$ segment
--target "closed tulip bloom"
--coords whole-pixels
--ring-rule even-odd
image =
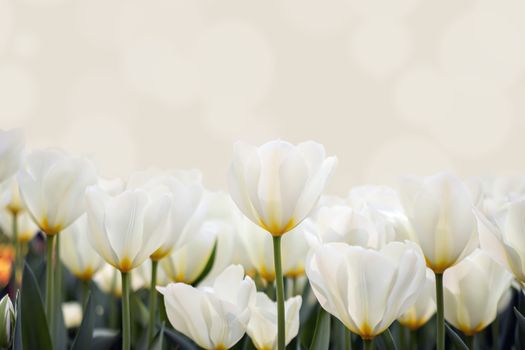
[[[415,330],[425,325],[436,312],[435,279],[434,273],[431,270],[427,269],[425,284],[415,303],[406,310],[397,320],[404,326],[412,330]]]
[[[324,147],[314,142],[307,142],[294,145],[284,141],[278,140],[266,143],[259,147],[252,146],[239,142],[234,145],[234,158],[231,165],[228,178],[230,193],[233,199],[242,212],[252,221],[263,228],[274,236],[281,236],[302,222],[315,206],[336,164],[336,157],[326,157]]]
[[[151,193],[140,189],[132,190],[127,190],[115,196],[111,196],[96,186],[92,186],[86,191],[87,201],[87,211],[91,234],[89,236],[89,241],[94,250],[100,254],[106,262],[123,272],[128,272],[140,265],[165,241],[166,228],[172,197],[164,193]]]
[[[481,248],[485,251],[495,260],[514,274],[517,279],[525,284],[525,228],[522,221],[525,217],[525,200],[521,199],[510,203],[505,211],[501,213],[498,217],[490,217],[486,216],[479,211],[476,211],[478,222],[479,236]]]
[[[275,303],[265,294],[259,291],[256,296],[256,303],[251,309],[251,314],[247,329],[247,333],[257,350],[273,350],[277,349],[277,316]],[[285,301],[286,317],[286,346],[297,335],[299,328],[299,313],[302,301],[301,296],[296,296]]]
[[[447,270],[444,275],[444,285],[445,317],[447,321],[466,335],[470,336],[479,332],[492,323],[497,315],[498,303],[505,292],[510,286],[512,275],[506,271],[483,251],[477,250],[457,265]]]
[[[62,261],[72,274],[78,278],[86,281],[91,279],[104,265],[104,260],[91,246],[88,238],[91,234],[90,227],[85,213],[61,233],[62,240],[60,247],[61,250],[60,255]]]
[[[12,342],[14,330],[15,320],[15,314],[13,306],[8,294],[6,294],[0,301],[0,347],[6,349],[10,348]]]
[[[22,163],[25,144],[25,139],[21,129],[3,130],[0,129],[0,183],[1,183],[13,176],[19,169]]]
[[[79,327],[82,321],[83,316],[82,307],[79,302],[67,302],[62,304],[62,310],[63,314],[64,324],[66,328],[75,328]]]
[[[418,247],[413,242],[391,242],[378,251],[357,246],[350,246],[344,243],[328,243],[317,248],[309,256],[306,266],[306,272],[316,298],[325,310],[339,319],[346,327],[366,340],[371,339],[382,333],[417,300],[418,295],[425,284],[426,269],[424,259]]]
[[[59,150],[50,149],[35,151],[27,156],[23,169],[18,174],[18,180],[21,196],[26,208],[42,231],[48,235],[55,235],[73,223],[85,210],[84,194],[87,187],[97,182],[96,171],[92,163],[86,159],[70,156]]]
[[[201,274],[210,258],[216,241],[216,231],[211,223],[204,227],[202,232],[188,240],[184,245],[175,250],[164,259],[161,260],[160,264],[168,280],[172,282],[182,282],[188,284],[193,284]]]
[[[204,349],[217,350],[229,349],[239,341],[245,333],[250,316],[250,308],[255,302],[256,287],[251,277],[244,277],[244,271],[240,265],[231,265],[217,277],[212,287],[196,288],[183,283],[173,283],[165,287],[157,287],[160,293],[164,295],[167,316],[171,324],[175,329],[188,337]]]
[[[272,238],[266,231],[244,217],[239,224],[239,237],[242,245],[239,249],[245,251],[251,264],[257,273],[266,281],[271,282],[275,281],[275,270],[273,258]],[[282,237],[283,275],[290,277],[298,277],[304,275],[304,269],[305,259],[309,249],[304,232],[303,233],[300,226]]]
[[[474,250],[477,245],[477,232],[471,192],[457,177],[447,173],[441,173],[422,179],[406,179],[401,188],[403,203],[415,235],[414,239],[420,246],[427,262],[427,266],[437,273],[441,273],[458,262],[464,257]]]
[[[196,170],[190,170],[168,171],[164,172],[156,169],[152,169],[145,171],[136,173],[129,179],[128,188],[136,188],[141,187],[149,191],[165,192],[172,194],[173,198],[169,218],[168,230],[165,239],[161,245],[150,257],[154,260],[160,260],[169,254],[176,244],[181,244],[180,240],[186,225],[197,209],[200,203],[203,193],[202,176],[200,172]]]

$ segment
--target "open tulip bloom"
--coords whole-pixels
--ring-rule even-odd
[[[276,140],[264,144],[258,147],[239,142],[234,145],[234,156],[230,167],[228,179],[230,193],[234,201],[247,218],[267,231],[273,236],[274,263],[275,266],[278,316],[278,350],[285,350],[285,319],[283,278],[281,262],[281,236],[300,224],[314,208],[337,162],[335,157],[326,157],[324,147],[316,142],[306,142],[295,145],[280,140]]]

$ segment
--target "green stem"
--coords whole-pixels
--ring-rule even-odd
[[[352,341],[351,334],[350,330],[349,330],[345,327],[344,326],[345,338],[345,350],[351,350],[352,348]]]
[[[467,345],[468,349],[473,350],[474,348],[474,336],[466,336],[465,339],[465,344]]]
[[[499,317],[496,317],[496,318],[491,327],[492,335],[492,349],[494,350],[498,350],[499,348],[499,328],[500,324]]]
[[[367,340],[363,339],[363,349],[366,350],[373,350],[374,348],[373,339],[371,339]]]
[[[46,273],[46,313],[50,334],[55,334],[53,333],[54,327],[54,303],[55,299],[54,292],[54,261],[53,250],[55,235],[47,235],[47,250]]]
[[[298,287],[298,279],[297,277],[293,277],[292,280],[292,296],[295,296],[299,294]]]
[[[157,297],[156,284],[157,278],[158,260],[151,260],[151,278],[149,296],[149,311],[148,336],[148,346],[150,346],[153,340],[154,334],[155,324],[155,320],[157,312]]]
[[[437,330],[436,334],[437,340],[436,338],[437,350],[445,350],[445,331],[444,312],[443,289],[443,273],[435,273],[436,287],[437,316],[436,323]]]
[[[82,280],[82,307],[85,308],[87,300],[88,295],[90,290],[90,280]]]
[[[400,349],[404,349],[405,347],[405,342],[406,344],[405,337],[405,327],[401,326],[399,329],[399,345]]]
[[[410,333],[410,350],[417,350],[418,346],[418,330],[416,329],[417,330],[412,330]]]
[[[18,239],[18,216],[17,212],[12,212],[12,235],[14,243],[15,251],[15,267],[13,270],[13,280],[15,284],[15,289],[19,288],[20,284],[18,280],[19,278],[21,281],[21,272],[20,268],[21,264],[21,250],[20,243]]]
[[[131,333],[130,312],[130,280],[129,282],[130,277],[128,273],[124,272],[121,272],[122,282],[122,350],[130,350]]]
[[[274,260],[276,279],[276,285],[277,303],[278,325],[278,350],[285,350],[285,317],[284,298],[283,279],[281,259],[281,238],[279,235],[278,237],[274,236],[273,239]]]

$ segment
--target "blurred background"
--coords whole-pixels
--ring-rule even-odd
[[[395,184],[400,174],[427,174],[448,168],[463,176],[525,174],[523,154],[525,147],[525,2],[521,0],[446,0],[435,2],[419,0],[283,0],[254,1],[238,0],[74,0],[0,0],[0,128],[25,127],[29,147],[64,147],[70,152],[91,156],[105,177],[125,176],[133,170],[154,166],[165,168],[201,168],[206,184],[212,189],[223,188],[235,140],[258,144],[277,137],[296,142],[312,139],[324,144],[328,153],[339,156],[339,165],[328,192],[345,195],[351,186],[365,183]]]

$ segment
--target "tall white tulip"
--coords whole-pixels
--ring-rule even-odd
[[[495,260],[514,274],[515,278],[525,284],[525,228],[523,224],[525,216],[525,199],[520,199],[509,204],[506,210],[496,217],[485,216],[481,211],[476,211],[478,221],[479,237],[481,248],[485,251]]]
[[[276,279],[278,318],[278,350],[285,350],[285,325],[284,294],[281,261],[281,236],[300,224],[314,208],[337,162],[335,157],[326,157],[324,146],[311,141],[293,145],[285,141],[275,140],[264,144],[258,147],[239,142],[234,145],[234,156],[229,171],[228,181],[231,196],[241,211],[253,222],[267,231],[273,236],[274,260],[276,275]]]
[[[415,330],[425,325],[436,312],[435,277],[433,272],[429,269],[426,270],[426,279],[425,284],[414,304],[407,309],[397,320],[404,326],[412,330]]]
[[[425,284],[426,269],[423,255],[414,243],[406,241],[402,242],[391,242],[379,251],[341,243],[330,243],[319,246],[309,256],[306,267],[306,272],[314,293],[322,307],[328,312],[338,318],[346,327],[366,340],[372,339],[384,331],[417,300],[418,295]]]
[[[91,246],[88,238],[91,234],[91,230],[87,218],[87,214],[84,214],[66,229],[62,231],[61,235],[62,239],[60,247],[61,251],[60,256],[63,263],[76,277],[84,281],[89,281],[105,264],[102,258]]]
[[[21,129],[3,130],[0,129],[0,183],[1,183],[8,179],[18,171],[22,163],[25,144],[25,139]]]
[[[484,251],[477,250],[455,266],[447,270],[444,275],[444,282],[445,292],[444,296],[445,304],[445,317],[448,322],[468,336],[476,334],[493,322],[497,315],[498,303],[505,292],[509,289],[513,276],[488,256]]]
[[[257,147],[238,142],[234,146],[234,157],[229,172],[228,181],[231,196],[240,209],[249,219],[269,232],[274,236],[281,236],[302,222],[315,206],[337,162],[335,157],[326,157],[324,147],[319,144],[312,142],[301,143],[296,146],[284,141],[279,140],[270,142]]]
[[[414,240],[420,245],[429,268],[433,270],[436,278],[437,328],[436,336],[437,340],[437,350],[444,350],[445,328],[443,306],[443,272],[460,261],[475,249],[478,243],[476,222],[473,210],[474,203],[470,189],[456,177],[448,173],[438,173],[440,174],[421,179],[410,178],[405,180],[401,188],[401,197],[414,234]]]
[[[108,263],[121,271],[122,283],[122,297],[123,349],[128,350],[130,347],[131,335],[129,304],[129,297],[130,279],[129,272],[141,264],[147,259],[165,242],[173,196],[163,191],[147,191],[140,189],[127,190],[115,196],[111,196],[97,186],[91,186],[86,193],[88,205],[87,212],[91,233],[89,237],[91,245],[104,259]]]
[[[33,239],[33,238],[39,231],[38,226],[34,223],[32,219],[28,213],[23,211],[14,216],[6,210],[0,210],[0,226],[4,234],[6,234],[10,239],[15,240],[22,244],[26,244]],[[17,221],[16,226],[16,238],[13,228],[14,228],[13,221],[15,220]]]
[[[256,296],[256,301],[255,305],[251,307],[251,314],[249,322],[247,326],[247,333],[257,350],[273,350],[277,349],[277,318],[275,302],[270,299],[265,293],[258,292]],[[302,301],[301,296],[296,296],[285,301],[286,317],[286,333],[285,342],[287,346],[299,331],[299,313]]]
[[[55,254],[59,254],[60,249],[54,249],[55,236],[70,225],[85,212],[85,205],[84,194],[87,187],[96,183],[97,179],[95,167],[91,162],[84,158],[71,156],[60,150],[54,149],[47,149],[34,151],[26,157],[24,165],[17,175],[21,197],[25,207],[35,222],[47,236],[46,293],[46,312],[52,335],[56,335],[58,331],[55,321],[54,310],[55,297],[61,303],[60,288],[54,291],[53,284],[61,285],[61,268],[55,269],[55,262],[60,260]],[[56,238],[58,248],[60,238]]]
[[[256,287],[251,277],[244,277],[244,271],[240,265],[231,265],[217,277],[212,287],[196,288],[183,283],[172,283],[165,287],[156,287],[164,296],[166,311],[169,321],[176,330],[187,336],[204,349],[217,350],[229,349],[239,341],[245,333],[250,316],[250,308],[255,302]]]

